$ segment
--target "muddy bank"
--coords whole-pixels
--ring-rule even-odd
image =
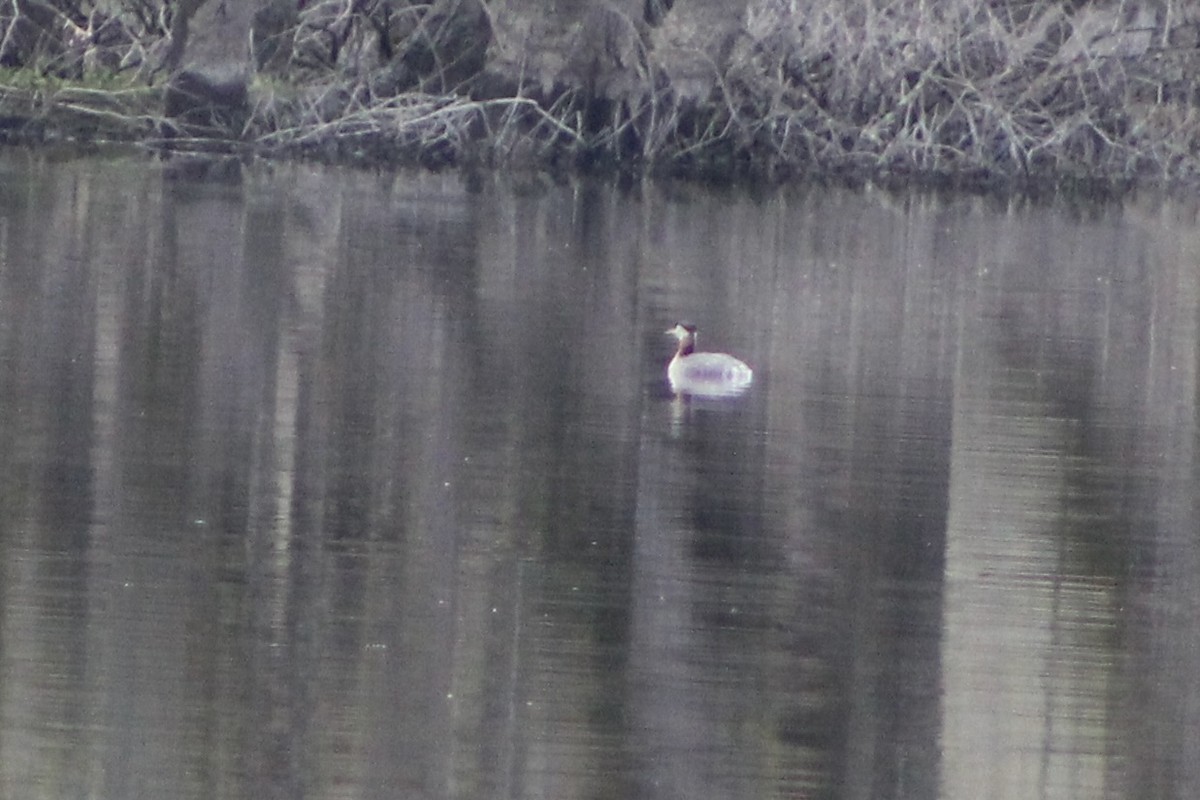
[[[421,163],[430,166],[484,165],[778,178],[796,175],[983,183],[1072,180],[1194,182],[1200,174],[1200,4],[945,0],[563,0],[549,3],[518,0],[263,0],[253,3],[20,0],[0,14],[0,140],[131,139],[179,149],[289,154],[338,160]]]

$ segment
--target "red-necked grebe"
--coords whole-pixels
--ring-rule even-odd
[[[699,352],[695,350],[697,328],[693,325],[678,322],[667,334],[675,336],[678,341],[677,351],[668,366],[667,374],[672,390],[677,394],[686,394],[716,396],[729,396],[743,393],[752,383],[753,375],[751,368],[739,359],[725,353]]]

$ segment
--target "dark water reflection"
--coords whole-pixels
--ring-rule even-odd
[[[1196,428],[1200,230],[1194,206],[1148,198],[1107,206],[797,190],[757,198],[685,188],[488,181],[468,192],[454,176],[368,174],[279,165],[252,170],[240,184],[166,181],[158,165],[125,158],[62,162],[5,152],[0,169],[0,797],[721,798],[1192,798],[1200,787],[1200,654]],[[684,316],[700,324],[704,344],[737,353],[756,367],[755,389],[733,402],[678,402],[665,392],[666,326]]]

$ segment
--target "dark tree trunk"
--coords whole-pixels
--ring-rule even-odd
[[[248,115],[248,84],[254,72],[254,62],[250,42],[255,16],[266,3],[249,0],[182,0],[179,4],[172,24],[170,45],[164,59],[164,66],[171,74],[165,96],[165,114],[191,133],[203,135],[239,135]]]

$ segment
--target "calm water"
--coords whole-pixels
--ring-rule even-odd
[[[1142,197],[1116,205],[795,189],[758,196],[688,187],[614,185],[365,173],[288,165],[254,167],[239,181],[168,180],[162,165],[133,157],[60,160],[0,150],[0,797],[21,798],[680,798],[1195,798],[1200,791],[1200,567],[1197,413],[1200,367],[1200,228],[1197,205]],[[701,325],[701,345],[736,353],[757,369],[749,395],[721,403],[672,399],[663,379],[672,341],[661,332],[681,317]]]

